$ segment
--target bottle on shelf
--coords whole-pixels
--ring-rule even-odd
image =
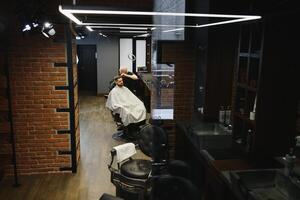
[[[296,156],[294,154],[294,149],[292,148],[290,148],[290,152],[287,154],[286,154],[284,158],[283,158],[285,162],[284,161],[285,166],[284,169],[284,173],[286,176],[290,176],[293,172],[293,171],[295,164],[296,160]]]
[[[250,118],[249,116],[250,120],[255,120],[255,115],[256,105],[257,97],[256,95],[254,102],[253,109],[250,113]]]
[[[219,112],[219,121],[222,125],[224,123],[225,119],[225,113],[224,106],[221,106]]]
[[[246,151],[249,152],[250,152],[252,143],[252,135],[253,133],[251,129],[248,129],[246,140]]]
[[[228,126],[231,122],[231,110],[230,106],[227,106],[227,108],[225,112],[225,125]]]

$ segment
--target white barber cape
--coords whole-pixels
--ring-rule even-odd
[[[108,107],[113,113],[114,114],[119,114],[124,126],[126,126],[131,123],[135,123],[140,122],[146,119],[146,110],[144,105],[142,101],[135,96],[127,87],[123,86],[124,87],[115,86],[110,92],[106,103],[106,107]]]

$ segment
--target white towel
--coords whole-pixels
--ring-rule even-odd
[[[126,159],[127,159],[132,156],[136,153],[135,144],[133,143],[126,143],[121,145],[119,145],[112,148],[116,150],[116,155],[117,163],[119,163]]]

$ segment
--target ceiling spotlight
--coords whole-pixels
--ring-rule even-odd
[[[31,26],[28,24],[26,24],[23,29],[22,31],[24,32],[27,31],[31,30]]]
[[[81,40],[81,37],[80,36],[76,36],[76,40]]]
[[[56,32],[54,28],[53,29],[53,24],[49,23],[50,22],[45,22],[42,29],[42,33],[44,36],[49,38],[49,36],[51,36],[55,35]]]
[[[54,25],[50,24],[52,23],[46,22],[45,22],[44,25],[45,28],[49,28]]]
[[[34,21],[32,24],[35,29],[38,25],[38,23],[34,23]]]

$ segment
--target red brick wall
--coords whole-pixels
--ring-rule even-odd
[[[174,117],[175,121],[186,120],[191,120],[193,116],[194,110],[194,96],[195,74],[195,52],[193,47],[191,44],[182,42],[167,43],[163,44],[162,45],[161,53],[162,57],[161,63],[175,63],[175,79],[174,102]],[[171,157],[175,156],[174,155],[175,145],[176,140],[175,125],[174,121],[166,121],[164,126],[165,126],[168,133],[168,137]]]
[[[56,112],[56,108],[68,108],[68,96],[67,91],[63,91],[55,90],[55,86],[62,86],[67,85],[67,69],[64,67],[54,67],[54,63],[66,63],[66,46],[64,42],[56,43],[51,39],[45,38],[42,34],[38,33],[35,35],[27,35],[23,36],[20,30],[12,30],[11,33],[9,53],[9,65],[11,76],[11,84],[14,127],[16,138],[16,151],[19,174],[49,173],[58,172],[60,167],[71,166],[71,155],[58,155],[58,150],[70,150],[70,135],[58,135],[56,130],[69,129],[69,113]],[[63,27],[56,26],[57,37],[61,37],[64,33]],[[8,174],[11,173],[10,167],[8,167]],[[60,40],[65,38],[55,38]]]
[[[188,120],[192,118],[194,110],[194,95],[195,73],[195,52],[193,46],[190,44],[182,42],[176,43],[167,43],[162,45],[162,63],[167,62],[171,63],[175,63],[175,82],[174,105],[175,120]]]

